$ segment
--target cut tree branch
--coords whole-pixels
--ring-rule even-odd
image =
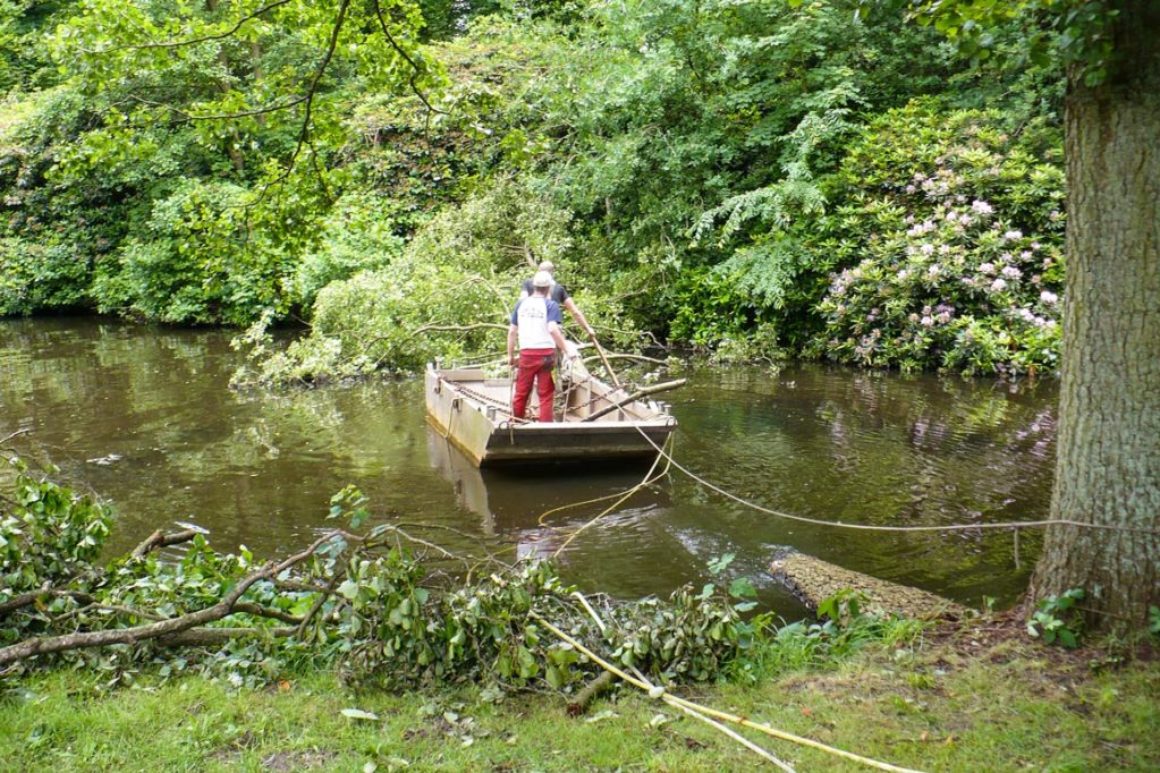
[[[293,635],[296,629],[292,627],[268,628],[246,627],[221,628],[194,628],[158,638],[160,644],[171,647],[192,646],[216,646],[238,638],[256,635],[267,635],[282,638]]]
[[[84,592],[49,588],[16,595],[0,604],[0,618],[12,612],[34,604],[39,599],[46,596],[58,597],[65,596],[71,597],[79,603],[84,604],[92,604],[96,600],[89,594]]]
[[[161,548],[183,543],[193,539],[201,532],[195,529],[187,529],[182,531],[169,534],[165,534],[160,530],[156,530],[132,551],[131,557],[135,559],[141,559],[154,549]]]
[[[222,600],[212,606],[177,617],[136,627],[95,631],[49,637],[32,638],[0,649],[0,667],[28,657],[70,650],[120,644],[128,644],[177,634],[221,619],[235,612],[241,597],[258,581],[272,578],[312,556],[319,546],[341,534],[338,530],[321,536],[304,550],[276,564],[269,565],[242,578]]]

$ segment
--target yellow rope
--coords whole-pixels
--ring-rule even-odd
[[[604,510],[577,529],[560,545],[552,555],[552,559],[558,557],[577,536],[613,511],[644,487],[668,474],[668,462],[663,471],[654,477],[653,472],[662,458],[668,458],[662,454],[658,454],[649,470],[641,481],[623,494],[620,498]]]
[[[711,717],[756,730],[772,737],[791,742],[879,769],[901,773],[919,773],[911,769],[903,768],[850,752],[748,720],[742,717],[713,709],[664,692],[664,688],[649,685],[601,658],[580,642],[555,626],[533,610],[529,615],[542,624],[552,633],[587,656],[604,669],[614,674],[626,682],[633,685],[675,707],[686,707]]]

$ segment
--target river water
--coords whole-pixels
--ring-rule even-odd
[[[365,491],[377,516],[412,523],[423,536],[457,550],[488,549],[520,556],[551,554],[578,528],[617,501],[605,498],[637,485],[648,469],[567,470],[536,474],[477,471],[425,423],[420,379],[280,393],[237,393],[226,387],[241,358],[225,333],[141,327],[90,319],[0,320],[0,436],[25,431],[8,445],[58,464],[65,480],[112,501],[117,513],[110,550],[129,549],[156,528],[189,522],[209,531],[212,544],[226,551],[243,544],[264,558],[300,547],[325,526],[330,496],[350,482]],[[978,523],[1046,517],[1055,449],[1056,384],[1051,381],[1013,386],[990,380],[864,372],[843,368],[792,366],[781,370],[704,368],[688,373],[689,385],[668,395],[679,423],[673,457],[705,480],[767,508],[823,520],[890,525]],[[674,470],[666,479],[642,489],[573,539],[559,558],[564,576],[582,587],[624,597],[667,593],[681,584],[710,581],[707,564],[727,552],[736,556],[725,575],[752,577],[765,605],[792,619],[803,610],[768,574],[769,561],[787,549],[800,550],[848,568],[920,587],[978,607],[985,595],[1009,604],[1023,589],[1039,547],[1039,534],[1023,532],[1018,547],[1006,530],[920,533],[859,532],[787,521],[730,500]]]

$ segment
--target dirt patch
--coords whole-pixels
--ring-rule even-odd
[[[275,771],[281,773],[291,771],[321,767],[332,761],[338,756],[336,752],[319,750],[311,751],[296,751],[278,752],[264,757],[261,762],[262,770]]]

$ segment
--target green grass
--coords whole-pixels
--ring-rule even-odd
[[[476,687],[433,693],[352,692],[325,673],[262,690],[240,690],[194,677],[162,684],[143,677],[134,687],[104,690],[94,675],[57,672],[5,683],[6,695],[0,707],[0,768],[7,770],[350,770],[377,769],[518,771],[595,770],[717,771],[754,768],[761,760],[731,740],[661,704],[624,689],[611,699],[598,701],[584,718],[568,719],[560,696],[531,694],[487,704]],[[929,770],[1154,770],[1160,768],[1160,730],[1156,696],[1160,694],[1160,662],[1136,662],[1107,673],[1093,674],[1086,658],[1017,639],[973,645],[967,640],[912,648],[870,647],[830,672],[795,673],[748,685],[726,685],[679,692],[701,703],[767,722],[779,728],[887,762]],[[800,770],[850,770],[858,767],[819,752],[751,734],[752,738]],[[354,719],[341,714],[351,708],[373,713],[378,719]]]

